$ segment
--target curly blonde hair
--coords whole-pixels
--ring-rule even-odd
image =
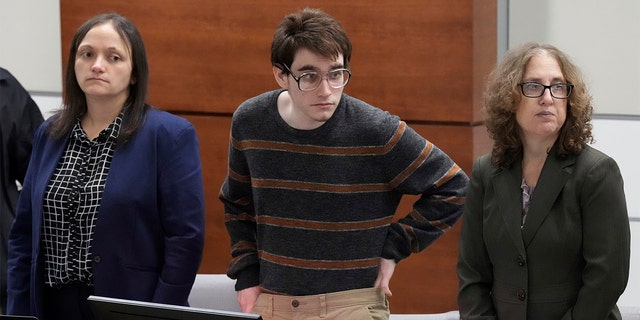
[[[558,156],[563,157],[569,154],[578,154],[585,148],[587,143],[593,142],[591,119],[593,110],[592,99],[579,68],[573,63],[569,57],[553,45],[536,43],[526,43],[507,51],[500,62],[489,76],[483,100],[483,110],[485,114],[485,124],[490,137],[494,142],[492,153],[492,164],[497,167],[508,167],[523,156],[523,147],[518,124],[516,120],[516,108],[523,96],[518,85],[522,80],[528,63],[532,57],[546,54],[556,59],[567,82],[573,84],[574,87],[567,101],[567,117],[560,131],[559,136],[555,144]]]

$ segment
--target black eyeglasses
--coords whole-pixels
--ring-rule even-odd
[[[311,91],[318,88],[323,80],[326,79],[332,88],[337,89],[346,86],[350,78],[351,74],[350,70],[345,68],[337,69],[329,71],[323,76],[316,72],[306,72],[298,76],[294,75],[290,68],[284,64],[282,64],[298,84],[298,88],[302,91]]]
[[[569,97],[571,93],[574,86],[569,83],[558,83],[547,86],[536,82],[526,82],[517,84],[520,86],[522,93],[525,97],[534,98],[541,97],[546,89],[549,89],[551,96],[558,99],[565,99]]]

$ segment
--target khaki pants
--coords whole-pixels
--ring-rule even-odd
[[[287,296],[262,293],[259,297],[252,313],[260,314],[264,320],[295,320],[302,319],[306,320],[317,319],[328,320],[332,319],[367,320],[384,320],[389,319],[389,304],[382,290],[378,288],[365,288],[318,295],[302,296]]]

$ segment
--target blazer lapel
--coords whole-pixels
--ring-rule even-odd
[[[536,187],[532,196],[531,202],[526,222],[522,230],[522,238],[526,248],[530,243],[547,216],[570,175],[570,170],[566,169],[568,166],[572,166],[575,162],[575,156],[568,156],[564,161],[555,156],[555,148],[553,148],[550,153],[544,165]]]
[[[519,252],[523,255],[525,254],[525,248],[522,239],[521,230],[522,200],[522,195],[520,187],[522,178],[522,167],[520,162],[517,162],[509,168],[503,168],[498,170],[494,175],[492,181],[495,192],[499,200],[500,211],[508,231]]]

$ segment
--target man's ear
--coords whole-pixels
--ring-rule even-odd
[[[281,88],[287,89],[288,87],[288,82],[289,80],[288,73],[286,72],[278,66],[273,65],[275,66],[272,66],[272,70],[277,83],[278,83]]]

